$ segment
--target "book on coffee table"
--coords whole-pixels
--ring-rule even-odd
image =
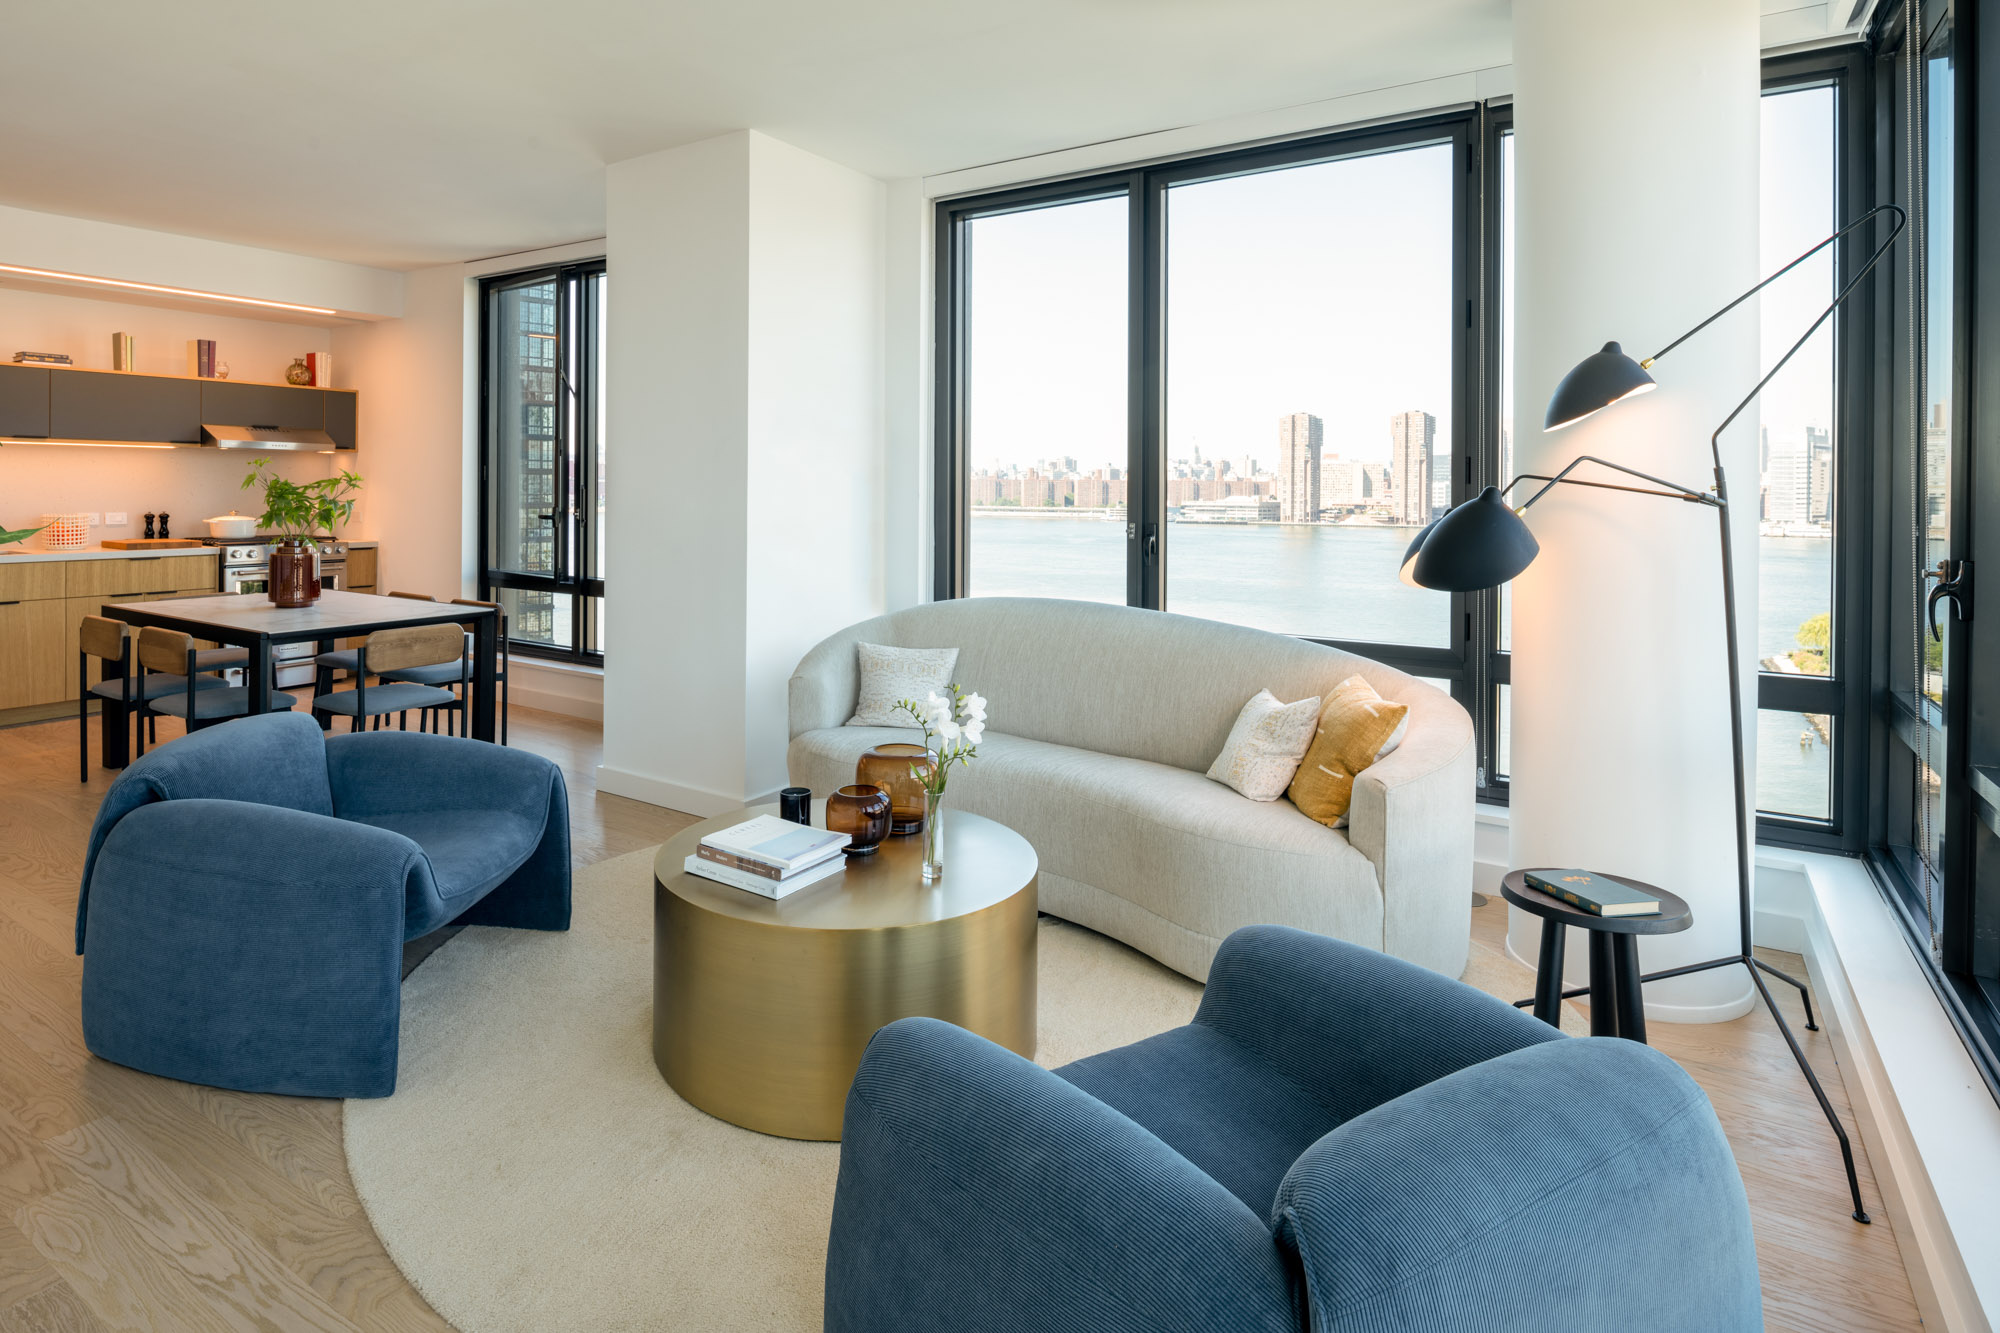
[[[780,879],[820,864],[849,844],[850,836],[763,815],[707,835],[700,840],[697,854],[726,867],[757,873],[773,872]]]
[[[776,879],[735,869],[694,855],[685,857],[684,869],[687,873],[771,899],[781,899],[802,889],[835,876],[844,870],[846,858],[838,855],[812,867],[782,879]]]
[[[1657,915],[1661,909],[1658,899],[1608,877],[1577,869],[1554,869],[1524,872],[1523,879],[1529,886],[1555,897],[1585,912],[1606,917]]]

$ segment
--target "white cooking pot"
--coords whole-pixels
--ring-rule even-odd
[[[210,536],[216,538],[246,538],[254,536],[257,530],[257,519],[231,511],[228,515],[208,518],[204,520]]]

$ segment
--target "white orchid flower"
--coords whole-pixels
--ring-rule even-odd
[[[976,720],[966,722],[962,729],[964,738],[967,744],[974,746],[980,744],[983,734],[983,722]]]
[[[936,721],[934,728],[940,739],[948,743],[956,741],[961,733],[960,724],[948,718],[941,718]]]

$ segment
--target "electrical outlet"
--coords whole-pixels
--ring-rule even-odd
[[[101,526],[101,514],[92,512],[94,513],[86,513],[83,517],[85,524],[92,527]]]
[[[108,512],[105,516],[107,526],[119,527],[128,526],[128,514],[124,512]]]

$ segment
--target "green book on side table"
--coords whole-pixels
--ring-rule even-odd
[[[1523,878],[1528,885],[1561,900],[1582,911],[1605,917],[1658,915],[1660,908],[1659,899],[1608,877],[1577,869],[1563,869],[1544,872],[1527,872]]]

